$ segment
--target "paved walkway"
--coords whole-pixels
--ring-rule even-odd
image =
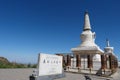
[[[34,69],[0,69],[0,80],[29,80],[29,77],[32,73]],[[65,75],[67,75],[63,78],[55,79],[56,80],[86,80],[84,76],[86,76],[83,74],[71,73],[66,72]],[[116,72],[118,73],[116,73],[112,76],[113,78],[108,77],[110,78],[108,78],[95,76],[95,75],[85,75],[87,76],[88,76],[92,79],[90,80],[108,80],[106,79],[113,80],[120,80],[120,69]]]
[[[32,73],[34,69],[0,69],[0,80],[29,80],[29,77]]]
[[[66,77],[58,79],[54,79],[57,80],[86,80],[85,76],[87,76],[92,80],[105,80],[109,79],[110,80],[115,80],[113,79],[109,77],[110,78],[96,76],[94,75],[81,74],[73,73],[65,73]]]

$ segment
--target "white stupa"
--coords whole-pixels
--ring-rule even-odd
[[[100,55],[98,55],[104,53],[104,51],[99,48],[100,47],[96,45],[95,42],[95,32],[92,32],[91,29],[90,21],[89,17],[88,12],[85,12],[84,23],[84,28],[82,34],[80,36],[81,40],[81,44],[77,47],[76,48],[72,48],[71,51],[75,54],[83,54],[81,55],[87,54],[91,54],[95,56],[93,58],[97,60],[100,60]]]
[[[109,46],[111,45],[110,44],[108,38],[106,41],[107,44],[105,45],[107,45],[104,49],[105,54],[109,54],[110,53],[115,54],[113,52],[114,48]]]

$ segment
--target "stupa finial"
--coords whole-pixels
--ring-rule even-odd
[[[105,46],[110,47],[110,44],[108,39],[106,39],[106,43],[107,45]]]
[[[90,21],[88,11],[85,11],[84,22],[84,31],[87,30],[91,30]]]

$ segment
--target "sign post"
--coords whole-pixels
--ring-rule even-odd
[[[62,58],[62,56],[54,55],[50,54],[46,54],[40,53],[38,57],[38,68],[37,69],[38,71],[36,80],[51,80],[59,78],[64,77],[63,70],[62,61],[63,63]]]

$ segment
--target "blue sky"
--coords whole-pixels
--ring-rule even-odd
[[[89,13],[91,23],[92,31],[96,31],[96,42],[100,47],[103,50],[106,45],[105,41],[107,37],[110,41],[110,45],[114,47],[114,52],[120,59],[120,36],[119,38],[120,30],[120,1],[118,0],[0,0],[0,56],[6,57],[7,58],[11,61],[15,61],[25,63],[33,63],[37,62],[37,57],[40,52],[53,54],[56,53],[62,53],[71,52],[70,49],[79,45],[80,43],[80,35],[83,29],[84,13],[87,10]]]

